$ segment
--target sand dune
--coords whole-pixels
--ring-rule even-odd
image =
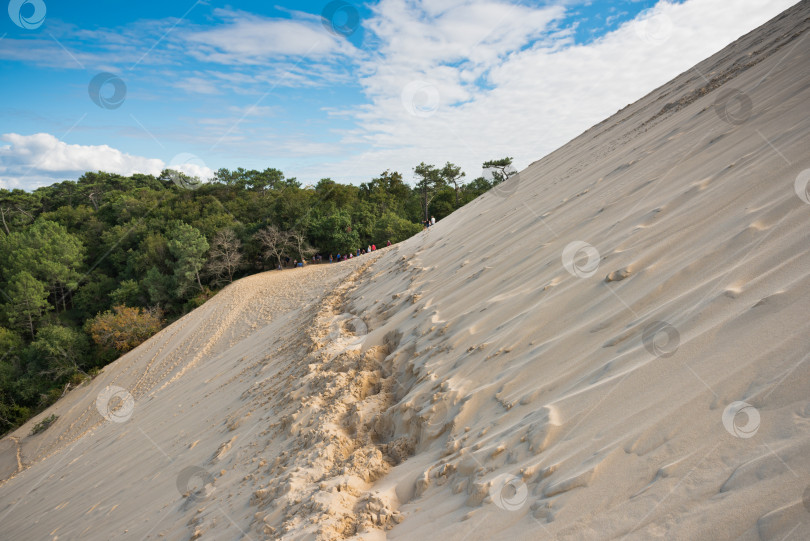
[[[5,539],[733,539],[810,539],[810,234],[810,39],[810,2],[803,2],[542,159],[428,230],[399,245],[348,263],[246,277],[107,368],[97,379],[50,408],[61,417],[47,432],[29,437],[30,424],[0,442],[0,535]]]

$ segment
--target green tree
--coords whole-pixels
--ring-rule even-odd
[[[357,249],[360,245],[360,239],[357,231],[352,228],[352,224],[350,216],[348,212],[343,210],[338,210],[328,215],[320,217],[313,221],[310,231],[310,238],[312,238],[315,245],[319,247],[322,252],[327,253],[340,253],[344,254]]]
[[[386,170],[377,177],[368,182],[360,185],[360,192],[362,197],[374,206],[375,211],[379,217],[388,210],[398,214],[403,214],[403,209],[410,195],[411,190],[404,182],[401,174],[395,171],[393,172]]]
[[[195,228],[190,225],[181,222],[173,227],[169,234],[168,249],[175,259],[174,270],[175,286],[178,296],[184,296],[196,281],[200,291],[204,291],[200,277],[200,271],[205,263],[205,253],[209,250],[209,245],[204,236]]]
[[[117,284],[116,280],[98,271],[94,271],[86,277],[85,282],[77,290],[73,298],[73,302],[75,309],[82,320],[90,318],[109,307],[111,301],[110,296],[111,292],[116,289]]]
[[[129,279],[121,282],[118,288],[111,292],[109,296],[113,305],[122,305],[135,306],[143,302],[141,295],[141,290],[138,284],[135,280]]]
[[[64,226],[47,220],[38,220],[23,232],[13,233],[1,240],[0,249],[9,255],[3,267],[7,276],[15,275],[22,271],[30,272],[33,277],[49,285],[57,305],[61,302],[64,310],[66,306],[66,298],[69,291],[77,287],[80,275],[78,271],[83,262],[84,249],[80,240],[75,236],[68,233]]]
[[[381,244],[385,241],[389,240],[393,243],[397,243],[410,237],[422,230],[421,224],[416,224],[389,211],[382,215],[375,223],[373,236]]]
[[[14,428],[25,422],[30,415],[30,410],[19,402],[21,402],[17,389],[22,373],[18,354],[24,344],[22,338],[14,332],[0,326],[0,433]]]
[[[160,306],[166,306],[173,298],[172,292],[174,289],[174,281],[171,276],[168,276],[160,272],[157,267],[152,266],[147,272],[141,283],[142,287],[147,293],[152,304]]]
[[[52,306],[47,301],[48,294],[45,284],[37,280],[28,271],[21,271],[11,279],[7,290],[8,302],[4,307],[6,317],[13,327],[27,330],[32,338],[35,333],[35,325]]]
[[[28,193],[19,189],[10,190],[0,189],[0,226],[5,234],[9,235],[16,231],[21,230],[36,219],[34,215],[39,204],[39,197],[35,194]]]
[[[80,331],[59,325],[45,325],[37,333],[36,338],[30,345],[31,350],[35,352],[41,364],[39,373],[55,380],[60,380],[78,373],[85,373],[82,363],[88,349],[88,343],[86,335]]]
[[[430,213],[429,206],[436,194],[438,189],[444,185],[444,180],[440,170],[436,169],[434,165],[428,165],[423,162],[414,168],[417,177],[417,189],[420,195],[420,201],[422,206],[424,221],[430,220]]]
[[[512,157],[506,157],[496,160],[490,160],[483,163],[482,166],[483,170],[491,176],[492,180],[492,185],[494,186],[503,182],[513,175],[518,173],[512,165]]]
[[[461,171],[460,167],[448,162],[447,162],[441,170],[441,176],[445,184],[453,184],[455,195],[455,208],[460,208],[460,193],[464,185],[460,180],[465,177],[465,173]]]

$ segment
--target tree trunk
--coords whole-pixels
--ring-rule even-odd
[[[27,313],[27,317],[29,325],[29,329],[32,339],[35,337],[33,321],[30,310]]]
[[[2,217],[2,222],[7,235],[11,235],[6,222],[4,214],[4,209],[1,205],[0,208],[0,217]]]
[[[50,293],[48,299],[53,299],[53,305],[56,313],[58,314],[59,306],[59,297],[57,283],[55,282],[50,282]]]
[[[426,182],[422,189],[423,199],[424,217],[425,221],[428,221],[429,217],[428,206],[428,191]]]

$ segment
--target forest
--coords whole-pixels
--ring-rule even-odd
[[[486,175],[465,183],[461,168],[448,162],[442,167],[422,163],[415,167],[413,186],[405,182],[401,173],[388,171],[358,186],[322,179],[315,185],[305,185],[277,170],[220,169],[208,183],[169,169],[157,176],[136,174],[128,177],[102,172],[88,172],[75,181],[68,180],[31,191],[0,189],[0,435],[14,429],[93,376],[106,365],[201,304],[234,279],[283,266],[287,260],[310,260],[313,255],[345,254],[371,244],[399,243],[422,230],[424,221],[432,216],[440,220],[515,173],[509,157],[482,163]]]

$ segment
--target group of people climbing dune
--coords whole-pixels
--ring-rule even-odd
[[[313,255],[311,259],[307,261],[294,259],[287,256],[279,265],[278,270],[281,270],[286,267],[300,268],[310,264],[333,263],[339,262],[355,258],[377,250],[376,244],[369,244],[366,249],[360,248],[343,254],[339,253],[335,254],[330,253],[328,257],[320,253]],[[391,246],[392,242],[387,239],[386,247]]]

